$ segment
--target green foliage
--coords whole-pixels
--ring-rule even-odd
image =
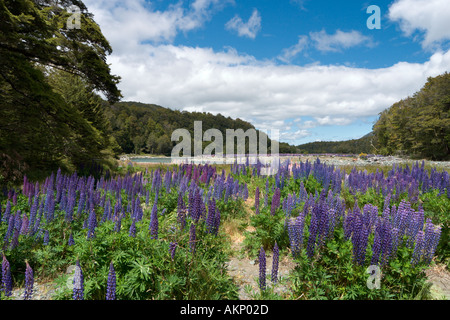
[[[449,160],[450,154],[450,74],[446,72],[444,74],[434,77],[429,77],[427,82],[421,90],[417,92],[412,96],[398,102],[382,112],[373,129],[375,134],[378,148],[382,154],[405,154],[414,156],[420,158],[426,158],[434,160]]]
[[[439,196],[439,190],[434,190],[424,194],[420,197],[423,202],[423,206],[425,213],[426,217],[432,218],[433,223],[441,226],[441,236],[440,241],[435,253],[438,261],[439,261],[447,265],[447,268],[450,269],[450,201],[445,192]]]
[[[426,278],[421,266],[412,267],[410,263],[412,250],[405,247],[400,248],[397,258],[387,266],[381,268],[380,288],[369,288],[367,284],[371,275],[367,271],[368,265],[361,266],[353,262],[352,251],[352,245],[350,240],[344,241],[342,229],[337,229],[335,238],[327,242],[324,248],[310,260],[306,255],[306,251],[302,250],[301,255],[296,258],[297,265],[290,276],[293,282],[292,288],[294,296],[301,296],[305,299],[331,299],[354,300],[367,299],[371,300],[414,299],[419,293],[424,295],[427,288],[425,284]],[[371,257],[371,248],[367,249],[366,256]]]
[[[321,154],[322,153],[347,154],[352,154],[356,155],[362,152],[369,154],[373,153],[375,151],[373,145],[374,136],[373,133],[370,133],[359,139],[354,139],[346,141],[327,141],[313,142],[300,145],[297,146],[301,153]]]
[[[105,159],[110,156],[113,143],[109,138],[99,107],[100,98],[91,92],[95,90],[104,93],[109,101],[114,102],[120,98],[120,92],[117,88],[119,77],[111,75],[109,66],[106,62],[106,55],[112,51],[107,41],[82,2],[77,0],[66,0],[57,4],[53,1],[1,0],[0,5],[0,98],[2,102],[0,112],[0,184],[12,183],[17,184],[22,181],[24,172],[30,178],[41,179],[59,168],[70,170],[77,169],[80,164],[95,159]],[[67,30],[65,24],[70,14],[66,8],[73,4],[81,9],[81,29]]]
[[[192,112],[173,110],[156,105],[136,102],[119,102],[114,104],[109,105],[105,103],[106,113],[107,117],[112,129],[112,135],[118,143],[124,153],[129,154],[133,153],[138,154],[145,153],[150,154],[171,155],[172,148],[177,144],[171,141],[171,134],[177,129],[183,128],[188,130],[192,138],[194,134],[194,121],[202,121],[202,128],[203,132],[213,128],[219,130],[223,136],[223,149],[225,154],[226,148],[226,129],[241,129],[245,132],[249,129],[255,129],[253,125],[240,119],[231,119],[220,114],[214,115],[204,112]],[[291,147],[285,144],[280,144],[279,152],[292,152]],[[249,151],[249,139],[246,139],[245,142],[247,154]],[[256,129],[258,137],[264,133]],[[210,142],[203,142],[203,148],[210,144]],[[270,139],[268,139],[268,152],[270,152]],[[193,139],[191,151],[193,150]],[[235,142],[235,153],[237,146]]]
[[[287,247],[289,243],[289,239],[285,225],[285,217],[283,211],[280,209],[275,212],[275,215],[271,215],[270,211],[270,207],[263,207],[261,210],[259,215],[254,215],[250,217],[250,225],[256,230],[251,232],[247,231],[244,231],[245,238],[244,241],[244,249],[248,252],[249,256],[257,256],[257,255],[262,245],[265,250],[272,250],[276,241],[280,249],[280,250]]]

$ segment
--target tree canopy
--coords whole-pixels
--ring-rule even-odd
[[[445,73],[435,77],[429,77],[423,88],[412,96],[402,100],[394,104],[389,108],[380,113],[379,119],[373,127],[380,153],[385,154],[400,154],[437,160],[446,160],[450,159],[450,73]]]
[[[110,69],[106,61],[106,55],[111,53],[112,49],[83,3],[76,0],[51,1],[11,0],[0,0],[0,91],[0,179],[11,180],[20,179],[21,174],[28,172],[46,171],[60,167],[75,168],[86,159],[103,158],[102,150],[108,147],[104,136],[105,124],[100,118],[97,111],[100,104],[100,98],[94,91],[104,94],[107,100],[113,103],[119,100],[121,95],[117,85],[120,78],[111,74]],[[67,22],[71,14],[67,9],[74,5],[80,9],[80,29],[67,29]],[[78,92],[78,96],[71,96],[70,90]]]

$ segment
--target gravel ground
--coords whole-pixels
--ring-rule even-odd
[[[359,167],[375,165],[386,166],[392,166],[395,164],[404,165],[408,164],[410,167],[417,162],[421,165],[422,160],[413,160],[405,159],[392,156],[385,156],[387,157],[378,156],[370,157],[366,160],[355,157],[326,156],[315,156],[304,155],[297,157],[288,157],[296,162],[300,161],[304,162],[308,160],[313,163],[318,157],[321,162],[329,165],[342,166],[357,166]],[[428,165],[442,169],[450,169],[450,161],[435,161],[423,160]]]

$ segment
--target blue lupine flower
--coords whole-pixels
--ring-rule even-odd
[[[132,223],[129,230],[129,236],[134,238],[136,235],[136,228],[135,221],[137,220],[133,219]]]
[[[170,242],[169,247],[169,252],[171,256],[172,261],[174,260],[175,254],[176,249],[178,244],[176,243],[178,242]]]
[[[279,257],[279,248],[277,244],[277,242],[276,241],[274,247],[273,251],[272,270],[271,279],[273,283],[276,283],[278,279],[278,275]]]
[[[6,258],[4,254],[3,253],[2,268],[2,284],[1,289],[7,297],[11,296],[12,294],[12,280],[10,266],[9,262]]]
[[[266,288],[266,256],[263,247],[261,247],[259,255],[259,285],[260,289],[264,291]]]
[[[88,239],[93,238],[95,235],[95,230],[97,226],[97,220],[95,212],[92,208],[90,211],[89,217],[87,222],[88,224],[87,240]]]
[[[260,192],[259,187],[256,187],[255,196],[255,211],[257,215],[260,213],[259,210],[260,202],[259,204],[260,200]]]
[[[33,293],[34,278],[32,269],[29,265],[27,261],[26,262],[25,281],[24,300],[31,300]]]
[[[73,282],[73,299],[76,300],[84,300],[84,278],[82,270],[80,266],[79,260],[77,260],[75,268],[75,272]]]
[[[418,264],[421,261],[423,253],[424,245],[424,233],[421,229],[417,234],[415,242],[415,245],[411,261],[411,264],[414,265]]]
[[[75,245],[75,241],[74,240],[72,232],[69,237],[68,244],[70,246]]]
[[[158,222],[157,207],[157,203],[155,202],[154,204],[151,212],[150,223],[149,230],[150,228],[151,239],[158,239]]]
[[[206,221],[207,233],[213,233],[215,225],[216,207],[215,199],[213,198],[209,203],[208,211],[208,215]]]
[[[110,265],[107,283],[106,300],[116,300],[116,274],[114,269],[113,262],[111,262]]]
[[[49,241],[49,231],[47,230],[44,231],[43,245],[48,245]]]

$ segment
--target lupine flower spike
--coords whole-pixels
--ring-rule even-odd
[[[276,242],[275,243],[273,251],[272,271],[272,282],[275,283],[277,282],[278,274],[279,256],[279,248]]]
[[[27,260],[26,262],[25,281],[25,287],[24,296],[24,300],[31,300],[33,294],[33,290],[34,280],[33,271],[31,267],[29,265]]]
[[[76,300],[84,300],[84,279],[80,264],[78,259],[76,263],[74,278],[73,281],[73,299]]]
[[[266,256],[263,247],[261,247],[259,257],[259,285],[261,290],[264,291],[266,288]]]
[[[106,300],[116,300],[116,274],[114,269],[113,262],[111,262],[110,265],[107,283],[107,287]]]

